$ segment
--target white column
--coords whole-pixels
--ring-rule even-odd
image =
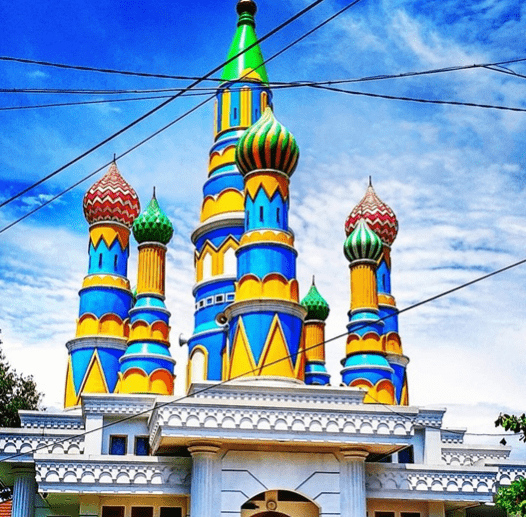
[[[366,500],[365,477],[365,460],[368,455],[367,451],[352,449],[341,449],[340,472],[340,517],[366,517]]]
[[[196,442],[187,447],[193,458],[191,486],[190,517],[218,517],[221,512],[221,469],[219,452],[220,448],[219,443],[207,442]]]
[[[35,509],[34,501],[36,492],[36,488],[35,473],[33,467],[25,467],[15,468],[13,471],[15,479],[13,492],[12,517],[34,517]]]

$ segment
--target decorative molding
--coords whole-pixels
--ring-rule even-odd
[[[507,485],[520,478],[526,478],[526,462],[520,462],[523,464],[509,464],[507,465],[500,462],[492,464],[499,468],[499,472],[497,478],[499,485]]]
[[[441,429],[441,439],[442,443],[455,444],[462,444],[464,440],[464,435],[467,429],[463,428],[457,429]]]
[[[115,494],[169,494],[188,495],[190,491],[191,458],[137,457],[130,457],[122,456],[117,459],[113,456],[80,456],[69,458],[35,454],[36,479],[40,490],[51,493],[92,493]]]
[[[84,394],[82,397],[82,408],[83,416],[92,414],[101,415],[130,415],[137,414],[138,417],[149,418],[151,414],[147,412],[153,409],[157,398],[155,395],[130,395]]]
[[[496,488],[498,472],[497,467],[463,467],[459,468],[451,467],[446,468],[430,467],[424,467],[420,465],[392,465],[366,464],[366,483],[367,497],[386,499],[394,498],[411,499],[457,500],[491,501]]]
[[[471,466],[485,464],[490,460],[506,460],[509,456],[511,451],[511,447],[501,447],[497,448],[493,447],[461,445],[454,447],[443,447],[441,455],[443,462],[448,465],[467,466]]]
[[[21,427],[27,429],[33,428],[60,429],[74,429],[79,430],[84,429],[84,422],[81,413],[77,411],[59,412],[47,412],[39,411],[19,410],[19,414],[21,421]]]
[[[47,429],[44,431],[41,429],[4,429],[0,430],[0,460],[8,462],[10,457],[16,455],[12,460],[13,463],[33,461],[33,451],[40,450],[46,454],[65,455],[76,455],[84,453],[84,435],[79,436],[78,431],[72,430],[68,432],[56,429]]]

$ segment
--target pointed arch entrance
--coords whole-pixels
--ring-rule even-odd
[[[287,490],[270,490],[268,491],[259,493],[244,503],[241,507],[241,517],[320,517],[320,509],[318,505],[301,494]]]

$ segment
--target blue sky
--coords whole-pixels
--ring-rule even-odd
[[[342,253],[344,219],[364,193],[370,174],[378,195],[396,211],[401,229],[393,247],[393,289],[400,309],[525,257],[524,162],[526,114],[455,106],[435,106],[346,95],[310,89],[276,90],[274,97],[276,116],[295,134],[301,149],[300,164],[292,180],[291,225],[297,236],[301,293],[306,294],[312,274],[331,307],[326,337],[344,332],[349,301],[348,268]],[[414,71],[526,57],[522,43],[526,27],[526,7],[516,0],[442,1],[365,0],[268,65],[270,81],[331,80]],[[405,352],[410,358],[410,395],[412,404],[450,407],[446,425],[468,427],[471,432],[494,432],[492,423],[499,411],[524,412],[524,337],[526,333],[525,265],[410,312],[399,318]],[[0,14],[3,20],[2,55],[89,66],[168,74],[201,75],[224,60],[235,28],[235,1],[209,2],[8,2],[0,0]],[[93,180],[0,236],[0,318],[4,351],[17,369],[34,375],[50,406],[61,406],[67,354],[63,343],[74,336],[80,286],[87,267],[87,225],[82,217],[81,198]],[[177,346],[177,335],[192,332],[193,250],[188,236],[197,223],[212,134],[212,108],[209,104],[117,163],[146,206],[153,186],[177,230],[169,250],[167,302],[172,312],[172,351],[179,361],[177,373],[182,380],[186,351]],[[153,107],[157,101],[18,111],[0,111],[0,200],[64,164]],[[349,85],[349,89],[402,96],[526,107],[526,79],[485,69]],[[16,202],[0,210],[0,226],[4,226],[41,202],[94,170],[184,112],[201,98],[181,99]],[[1,88],[56,88],[137,89],[182,86],[184,82],[108,75],[0,62]],[[268,57],[345,5],[342,0],[328,0],[261,46]],[[262,35],[309,3],[304,0],[258,1],[258,35]],[[76,97],[0,93],[0,107],[80,100]],[[339,384],[339,361],[344,355],[344,340],[328,344],[329,366],[335,386]],[[509,65],[514,72],[526,74],[526,64]],[[133,283],[136,269],[134,252],[129,271]]]

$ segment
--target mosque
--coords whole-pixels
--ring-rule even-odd
[[[410,406],[406,367],[408,363],[398,330],[397,310],[390,283],[391,253],[399,225],[392,209],[380,200],[371,183],[345,222],[344,253],[349,262],[351,294],[347,340],[340,378],[330,377],[325,365],[324,328],[330,307],[314,283],[301,300],[296,275],[297,254],[289,221],[289,183],[300,157],[294,135],[275,118],[267,74],[255,31],[256,4],[251,0],[239,0],[237,27],[216,97],[208,177],[204,184],[200,220],[191,237],[195,250],[195,318],[193,335],[183,345],[188,347],[186,394],[174,394],[174,360],[170,351],[170,313],[165,304],[165,258],[174,229],[155,194],[141,213],[138,196],[114,164],[85,194],[83,206],[89,227],[88,270],[80,291],[80,304],[75,337],[66,344],[68,355],[63,411],[56,412],[21,411],[21,429],[0,429],[0,480],[13,489],[12,517],[468,517],[500,515],[491,504],[497,487],[526,475],[526,465],[509,462],[510,448],[465,445],[463,430],[443,428],[444,410]],[[138,245],[137,289],[132,291],[127,269],[131,232]]]

